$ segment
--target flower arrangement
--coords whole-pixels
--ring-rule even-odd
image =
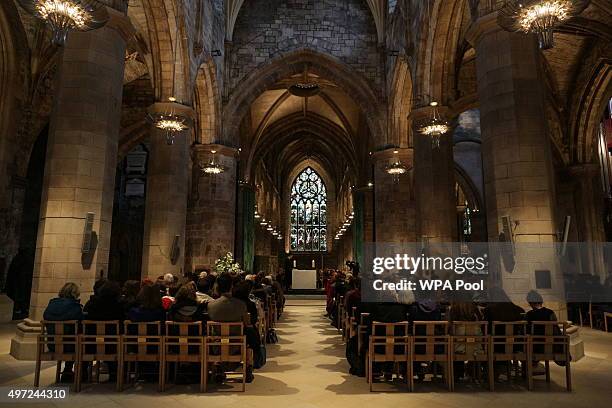
[[[214,269],[218,274],[225,273],[231,273],[229,272],[240,273],[240,264],[235,261],[231,252],[227,252],[224,256],[220,258],[215,261]]]

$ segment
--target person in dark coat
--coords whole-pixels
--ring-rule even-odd
[[[137,297],[139,293],[141,286],[140,282],[136,280],[129,280],[124,283],[122,290],[121,302],[125,312],[126,313],[133,307],[137,305]]]
[[[86,304],[85,303],[84,311],[88,320],[95,320],[99,321],[112,320],[124,320],[124,311],[123,306],[120,300],[121,294],[121,288],[117,282],[111,281],[105,281],[100,287],[96,295],[96,289],[94,289],[94,294]]]
[[[57,298],[51,299],[43,314],[43,319],[49,321],[60,321],[77,320],[79,321],[83,319],[83,308],[80,302],[80,288],[74,283],[70,282],[65,284],[60,290]],[[73,369],[74,361],[66,361],[61,376],[61,382],[72,382],[74,377]],[[49,334],[54,334],[54,327],[49,325],[48,330]],[[70,353],[70,346],[66,345],[65,351]],[[49,351],[55,351],[53,346],[49,346]],[[65,334],[74,334],[66,332]]]

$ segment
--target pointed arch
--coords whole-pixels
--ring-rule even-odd
[[[200,143],[207,144],[213,143],[219,132],[219,120],[221,113],[221,107],[219,95],[219,90],[216,75],[216,69],[214,60],[210,59],[203,63],[198,70],[195,89],[194,102],[196,113],[196,127],[197,131],[196,138]]]

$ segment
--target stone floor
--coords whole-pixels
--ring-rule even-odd
[[[116,393],[110,384],[88,386],[78,395],[72,394],[67,402],[55,404],[32,403],[31,407],[60,406],[98,408],[125,407],[133,408],[218,407],[233,406],[243,408],[255,408],[374,407],[458,407],[462,408],[491,407],[581,407],[596,408],[609,406],[612,398],[612,335],[585,329],[582,334],[585,341],[586,357],[573,365],[574,392],[568,393],[563,390],[563,369],[552,364],[552,383],[549,387],[542,379],[536,381],[536,391],[530,393],[519,386],[504,386],[500,384],[494,393],[474,387],[458,386],[456,393],[449,393],[438,385],[422,386],[415,393],[370,393],[364,379],[348,375],[341,338],[323,317],[324,310],[320,301],[300,301],[286,307],[283,319],[278,326],[279,344],[268,347],[268,362],[264,369],[257,371],[254,383],[247,385],[247,392],[198,394],[195,386],[173,386],[164,393],[157,393],[154,385],[128,389],[122,393]],[[32,386],[34,362],[18,362],[8,355],[10,339],[15,328],[11,325],[0,325],[0,386]],[[45,364],[41,384],[49,384],[53,377],[53,364]],[[3,404],[3,406],[25,407],[30,404]]]

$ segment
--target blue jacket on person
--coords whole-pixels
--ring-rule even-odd
[[[67,298],[61,298],[59,297],[51,299],[43,314],[43,319],[51,321],[78,320],[83,320],[83,307],[78,300]]]

